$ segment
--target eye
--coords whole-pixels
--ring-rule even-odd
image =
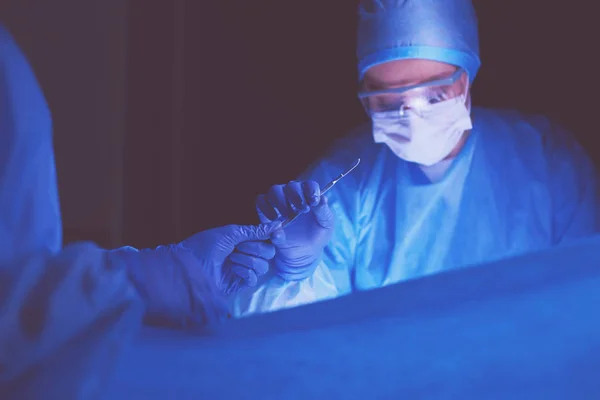
[[[428,104],[436,104],[448,99],[448,96],[443,92],[430,92],[432,93],[428,93],[427,100]]]

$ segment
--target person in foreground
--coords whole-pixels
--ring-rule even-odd
[[[476,14],[470,0],[402,0],[362,1],[359,10],[357,52],[358,60],[359,98],[372,121],[340,141],[325,158],[317,162],[297,181],[275,186],[257,199],[257,209],[262,223],[298,212],[304,213],[295,223],[284,229],[285,237],[276,241],[275,272],[255,290],[240,293],[236,301],[236,316],[269,311],[379,287],[459,267],[471,265],[546,248],[598,232],[598,187],[594,166],[582,148],[569,133],[543,116],[522,114],[518,111],[471,108],[470,88],[480,67]],[[320,197],[319,188],[361,157],[361,165],[325,197]]]
[[[277,227],[278,223],[258,226],[231,225],[201,232],[178,244],[140,251],[129,247],[108,251],[88,242],[62,247],[62,229],[52,139],[52,123],[50,113],[33,71],[9,32],[0,23],[0,398],[5,399],[91,399],[100,397],[120,352],[137,331],[144,315],[150,321],[175,327],[201,326],[228,317],[228,306],[222,290],[235,275],[245,285],[253,285],[261,274],[265,273],[275,252],[273,245],[265,241]]]

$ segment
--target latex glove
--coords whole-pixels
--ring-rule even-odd
[[[200,232],[178,244],[139,251],[131,247],[127,247],[111,251],[109,255],[111,261],[124,263],[131,279],[146,304],[146,320],[152,324],[184,326],[202,325],[228,317],[228,305],[223,291],[228,285],[224,278],[234,274],[240,277],[242,285],[254,286],[259,276],[265,274],[269,267],[269,261],[275,254],[275,247],[266,241],[281,224],[275,223],[270,225],[248,226],[230,225]]]
[[[302,215],[286,228],[275,231],[271,239],[277,250],[273,263],[280,277],[289,281],[301,280],[311,276],[321,259],[323,251],[332,236],[335,222],[334,215],[328,205],[326,197],[321,196],[319,184],[314,181],[306,181],[302,182],[292,181],[285,185],[273,185],[267,194],[258,196],[256,203],[257,212],[262,223],[290,218],[298,213]]]
[[[203,270],[213,276],[215,281],[222,292],[226,289],[230,279],[234,275],[242,279],[241,285],[253,287],[257,284],[259,277],[267,273],[269,266],[269,262],[275,255],[275,246],[267,241],[274,232],[282,225],[278,221],[257,226],[250,226],[230,225],[201,232],[182,242],[182,246],[191,250],[197,258]]]

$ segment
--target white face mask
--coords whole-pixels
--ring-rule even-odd
[[[465,131],[472,129],[472,123],[469,110],[465,104],[465,95],[453,99],[434,104],[424,106],[418,113],[408,110],[406,116],[399,116],[397,112],[390,112],[374,113],[372,117],[374,141],[378,143],[384,143],[399,157],[407,161],[416,163],[426,166],[430,166],[439,162],[449,155],[457,145]]]

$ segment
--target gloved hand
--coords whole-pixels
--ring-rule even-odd
[[[311,276],[321,259],[324,248],[332,237],[334,226],[334,215],[328,205],[326,197],[321,196],[319,184],[314,181],[306,181],[302,182],[292,181],[285,185],[273,185],[267,194],[258,196],[256,203],[257,212],[262,223],[290,218],[297,214],[303,214],[286,228],[275,231],[271,239],[277,250],[274,260],[274,264],[280,277],[289,281],[301,280]]]
[[[259,277],[265,274],[269,268],[269,261],[275,256],[275,247],[267,241],[272,233],[276,231],[281,224],[277,222],[255,226],[230,225],[201,232],[185,240],[181,244],[184,248],[188,248],[196,256],[203,271],[213,276],[220,290],[224,291],[230,282],[229,280],[237,277],[241,278],[242,286],[248,286],[252,287],[256,285]]]
[[[241,277],[241,284],[249,286],[255,285],[259,276],[266,273],[269,267],[269,262],[275,255],[275,247],[266,241],[275,230],[281,225],[277,222],[269,225],[249,226],[230,225],[200,232],[178,244],[138,251],[130,246],[110,251],[108,257],[112,263],[123,263],[128,272],[129,277],[146,303],[146,320],[153,324],[182,326],[201,325],[221,319],[228,315],[228,307],[224,290],[230,283],[223,278],[233,279],[234,275]]]

